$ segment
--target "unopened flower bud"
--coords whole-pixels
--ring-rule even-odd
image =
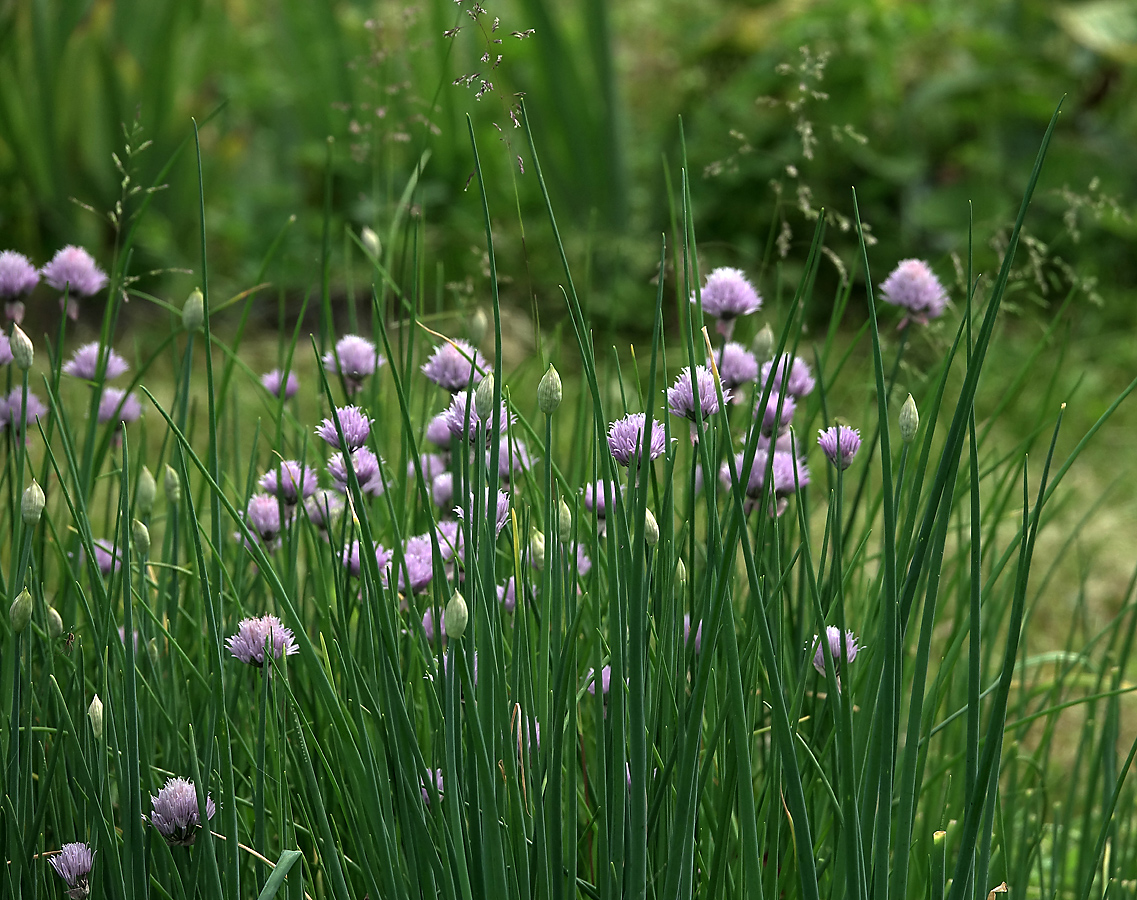
[[[133,547],[136,553],[144,560],[148,558],[150,547],[150,536],[147,526],[139,520],[135,519],[132,526],[132,537]]]
[[[147,644],[147,651],[150,661],[153,666],[156,666],[159,660],[159,647],[156,638],[151,638]]]
[[[446,606],[443,613],[443,628],[447,637],[454,640],[461,639],[465,631],[468,620],[468,609],[463,596],[460,592],[455,591]]]
[[[101,740],[103,732],[103,720],[104,706],[99,696],[95,694],[89,706],[87,713],[90,722],[93,735],[96,741]]]
[[[538,570],[543,570],[545,561],[545,540],[544,536],[541,532],[534,530],[531,535],[529,544],[530,560],[533,567]]]
[[[478,307],[469,319],[468,332],[469,341],[476,346],[480,344],[484,338],[488,329],[488,317],[484,310]]]
[[[33,601],[31,595],[26,586],[12,603],[9,612],[10,625],[17,635],[24,630],[30,621],[33,609]]]
[[[493,408],[493,401],[495,382],[493,373],[489,372],[480,382],[475,392],[475,409],[480,420],[489,426]]]
[[[21,514],[24,524],[33,527],[39,523],[46,501],[44,492],[34,479],[24,492],[21,503]]]
[[[677,597],[681,599],[686,590],[688,580],[687,569],[681,557],[677,560],[674,578],[674,590]]]
[[[775,346],[775,336],[768,322],[756,335],[752,343],[752,348],[755,356],[760,364],[772,359]]]
[[[373,259],[378,260],[382,254],[382,247],[380,239],[376,232],[368,226],[364,226],[361,231],[360,238],[362,244]]]
[[[645,509],[645,515],[644,538],[646,543],[649,547],[653,547],[658,543],[660,535],[658,523],[654,515],[650,509]]]
[[[168,464],[165,469],[163,486],[167,501],[170,505],[177,505],[182,500],[182,490],[180,478],[176,470]]]
[[[34,348],[29,336],[17,325],[13,325],[13,329],[10,339],[10,349],[12,360],[20,370],[27,372],[31,367],[34,360]]]
[[[572,532],[572,511],[562,496],[558,501],[558,505],[556,511],[558,535],[562,543],[566,544],[571,540]]]
[[[135,513],[143,518],[149,517],[152,511],[156,495],[157,487],[156,480],[148,467],[143,466],[140,473],[135,495]]]
[[[188,331],[200,331],[204,325],[204,297],[200,289],[195,289],[190,295],[184,304],[182,314],[183,327]]]
[[[539,383],[537,391],[537,400],[540,411],[546,415],[551,415],[559,406],[562,400],[563,392],[560,376],[554,366],[551,364]]]
[[[63,623],[61,615],[54,607],[48,606],[46,611],[47,613],[47,626],[49,637],[54,640],[62,635],[63,631]]]
[[[916,404],[911,394],[909,394],[899,414],[899,430],[902,441],[906,444],[913,442],[919,427],[919,416]]]

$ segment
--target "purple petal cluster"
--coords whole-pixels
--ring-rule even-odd
[[[89,844],[81,842],[65,843],[60,852],[50,857],[49,862],[57,874],[67,886],[66,896],[74,900],[85,900],[90,894],[89,878],[93,863],[94,854]]]
[[[407,539],[404,545],[405,572],[403,567],[399,567],[397,578],[399,589],[417,593],[423,590],[430,582],[433,577],[433,559],[430,535],[418,535]]]
[[[332,417],[325,418],[316,430],[316,434],[334,448],[342,449],[336,426],[337,420],[348,450],[355,450],[363,446],[370,435],[372,420],[356,406],[337,407]]]
[[[690,614],[684,614],[684,644],[687,645],[691,643],[691,629]],[[701,643],[702,621],[698,621],[694,637],[694,648],[696,653],[701,653]]]
[[[279,369],[274,369],[261,376],[261,385],[272,395],[279,398],[283,389],[283,396],[285,400],[289,400],[298,393],[299,385],[298,378],[294,372],[288,372],[287,376]]]
[[[246,513],[246,522],[254,532],[265,547],[271,549],[275,546],[281,530],[281,516],[280,503],[276,497],[266,493],[258,493],[249,498]]]
[[[499,490],[497,494],[495,522],[495,535],[499,535],[509,520],[510,498],[507,492]],[[459,519],[464,518],[464,510],[462,506],[456,506],[453,511]],[[490,506],[490,499],[487,490],[483,505],[483,511],[487,511]],[[467,508],[472,510],[474,506],[474,497],[471,493],[467,501]]]
[[[352,395],[358,392],[366,378],[374,373],[385,363],[385,359],[376,351],[375,346],[370,340],[358,335],[346,335],[337,342],[334,349],[326,353],[322,359],[325,370],[343,377],[347,393]]]
[[[607,665],[601,668],[601,684],[602,692],[605,696],[609,693],[611,680],[611,666]],[[595,675],[594,669],[590,668],[586,676],[586,680],[589,693],[594,695],[596,690]]]
[[[907,259],[901,261],[880,286],[883,301],[907,309],[907,314],[900,326],[905,325],[910,320],[923,325],[943,314],[948,300],[947,292],[925,261],[916,259]]]
[[[441,455],[433,453],[421,453],[419,459],[425,480],[429,482],[446,471],[447,464]],[[407,469],[407,479],[414,479],[418,476],[414,460],[408,460]]]
[[[5,365],[11,363],[13,359],[10,343],[8,336],[0,331],[0,365]]]
[[[745,492],[747,497],[746,512],[751,512],[766,495],[766,468],[770,465],[773,484],[770,512],[771,516],[780,516],[786,508],[788,497],[810,483],[810,474],[805,460],[794,456],[792,452],[774,449],[771,461],[769,449],[756,450],[749,473],[744,470],[744,453],[735,454],[735,466],[740,476],[746,479]],[[720,470],[720,479],[727,488],[731,487],[730,468],[725,462]]]
[[[449,425],[449,418],[447,411],[443,411],[432,418],[427,427],[424,438],[436,446],[445,450],[449,450],[453,437]]]
[[[71,295],[90,296],[98,292],[107,284],[108,278],[85,249],[72,245],[68,245],[57,252],[49,263],[42,268],[41,275],[46,283],[57,290],[67,290]]]
[[[803,359],[785,354],[775,359],[763,364],[760,375],[762,385],[772,382],[771,393],[776,395],[783,392],[797,399],[807,396],[815,388],[815,381],[809,364]]]
[[[755,355],[741,344],[732,341],[725,344],[715,355],[716,362],[724,389],[734,390],[743,384],[757,380],[759,372],[759,364]],[[742,397],[735,397],[736,403]]]
[[[428,361],[422,365],[421,370],[428,379],[451,393],[468,389],[473,374],[478,381],[478,374],[486,371],[487,363],[481,353],[468,342],[461,339],[447,341],[437,346]]]
[[[765,407],[761,406],[761,397],[756,402],[754,413],[756,419],[761,412],[761,433],[766,436],[781,435],[786,433],[796,411],[796,402],[792,396],[782,396],[776,392],[769,394]]]
[[[93,544],[94,555],[96,566],[104,577],[109,575],[114,571],[118,571],[121,566],[121,557],[112,543],[105,539],[94,539]]]
[[[667,390],[668,407],[672,414],[694,421],[696,416],[696,409],[701,410],[702,419],[706,419],[719,411],[719,401],[712,373],[707,366],[696,366],[693,373],[690,367],[684,367],[672,387]],[[733,396],[731,391],[723,386],[723,401],[730,402]]]
[[[105,380],[112,380],[119,377],[129,370],[129,366],[125,359],[111,348],[104,348],[97,342],[90,342],[79,347],[62,367],[62,372],[70,376],[91,381],[96,381],[99,360],[101,355],[105,355]]]
[[[507,483],[513,478],[529,470],[538,462],[539,458],[532,455],[524,441],[519,438],[510,437],[509,442],[502,442],[499,449],[498,470],[500,479]],[[490,460],[489,454],[487,450],[487,466]]]
[[[462,554],[464,543],[463,531],[459,522],[452,520],[445,520],[438,523],[435,529],[435,535],[439,546],[440,556],[444,562],[449,562]]]
[[[608,432],[608,444],[615,461],[628,468],[633,461],[641,459],[646,417],[644,413],[631,413],[611,423]],[[650,438],[649,456],[652,461],[662,455],[666,448],[666,437],[664,427],[653,418]]]
[[[847,469],[852,462],[861,444],[861,438],[858,430],[842,425],[836,425],[824,430],[819,430],[818,443],[828,460],[836,467],[841,470]]]
[[[111,421],[122,424],[129,424],[138,420],[141,416],[141,404],[136,394],[132,392],[128,394],[123,389],[109,387],[104,389],[100,398],[97,417],[100,424],[105,424]]]
[[[340,494],[330,490],[322,489],[314,492],[305,503],[305,511],[311,523],[320,531],[326,533],[335,519],[344,509],[344,501]]]
[[[227,638],[226,644],[233,657],[244,663],[258,667],[264,666],[266,644],[271,647],[273,658],[280,659],[284,655],[292,655],[298,652],[299,648],[291,630],[283,625],[277,616],[269,614],[255,618],[245,618],[239,624],[237,633]]]
[[[431,482],[431,497],[435,505],[444,510],[452,509],[453,499],[453,474],[449,472],[442,472],[433,478]]]
[[[0,253],[0,299],[10,302],[28,293],[35,287],[39,280],[40,274],[27,257],[20,253],[12,250],[6,250]]]
[[[447,426],[451,436],[460,439],[464,438],[471,442],[476,440],[478,427],[481,421],[474,402],[474,394],[461,390],[453,395],[452,402],[445,412]],[[509,424],[513,421],[503,400],[500,406],[498,421],[498,428],[501,435],[506,435]],[[492,419],[486,423],[487,433],[492,424]]]
[[[171,846],[189,846],[193,844],[201,823],[197,792],[193,782],[180,777],[169,779],[156,797],[151,794],[152,810],[149,821]],[[212,819],[217,810],[212,798],[207,795],[205,801],[206,820]]]
[[[6,397],[0,396],[0,432],[10,425],[17,435],[23,435],[29,417],[33,422],[37,420],[48,411],[46,406],[42,403],[36,395],[29,391],[27,395],[27,406],[25,411],[22,390],[22,386],[12,390]]]
[[[381,461],[369,448],[362,447],[352,452],[350,456],[352,466],[363,492],[376,496],[383,494],[383,481],[380,472]],[[343,454],[336,453],[328,460],[327,471],[335,483],[335,487],[343,493],[347,493],[349,480]]]
[[[439,798],[443,796],[443,776],[441,768],[430,770],[430,775]],[[420,783],[423,801],[429,805],[432,801],[431,794],[426,784],[420,776]]]
[[[728,267],[720,267],[711,271],[701,292],[702,310],[720,320],[716,329],[728,339],[733,329],[734,321],[737,317],[753,313],[761,308],[762,298],[742,270]],[[697,298],[693,293],[690,301],[695,304]]]
[[[842,642],[840,629],[835,626],[827,626],[826,631],[826,639],[833,661],[836,672],[839,676],[843,665],[852,663],[861,649],[853,632],[845,631],[845,655],[842,654]],[[815,650],[813,658],[813,664],[816,670],[823,675],[825,674],[825,659],[823,645],[816,633],[813,638],[813,646]]]
[[[305,466],[294,460],[281,460],[278,465],[268,471],[260,478],[258,485],[263,491],[277,498],[286,506],[291,507],[310,497],[317,488],[317,474],[313,468]]]
[[[502,607],[505,612],[510,613],[514,612],[516,605],[516,585],[514,577],[511,576],[504,584],[496,587],[497,598]]]

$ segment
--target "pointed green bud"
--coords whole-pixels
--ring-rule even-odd
[[[21,514],[24,524],[33,527],[37,525],[41,517],[46,502],[45,493],[34,479],[24,492],[21,503]]]
[[[480,307],[475,310],[468,323],[468,337],[471,343],[476,346],[480,345],[486,334],[489,324],[488,317],[485,311]]]
[[[204,297],[200,289],[195,289],[185,302],[182,313],[183,326],[185,330],[193,332],[202,330],[204,323]]]
[[[752,343],[752,349],[759,364],[761,364],[772,359],[776,343],[775,336],[768,322],[756,335]]]
[[[455,591],[446,606],[443,613],[443,628],[447,637],[454,640],[461,639],[465,631],[468,620],[468,609],[463,596],[460,592]]]
[[[368,226],[364,226],[360,234],[360,238],[361,242],[367,251],[374,260],[379,260],[382,254],[382,247],[380,239],[376,232]]]
[[[140,473],[135,495],[135,513],[143,518],[149,517],[153,509],[157,488],[156,480],[148,467],[143,466]]]
[[[551,415],[559,406],[562,400],[563,392],[560,376],[554,366],[551,364],[539,383],[537,391],[537,400],[540,411],[546,415]]]
[[[135,518],[132,527],[132,541],[135,552],[144,560],[148,558],[150,547],[150,537],[148,529],[145,524]]]
[[[30,621],[33,610],[33,599],[26,586],[11,604],[9,612],[10,625],[17,635],[24,630]]]
[[[674,589],[676,597],[681,600],[686,591],[688,580],[687,569],[681,557],[677,560],[674,578]]]
[[[645,525],[644,534],[645,542],[649,547],[653,547],[658,543],[660,535],[658,523],[650,508],[645,511]]]
[[[14,324],[10,340],[10,349],[12,360],[20,370],[25,372],[31,368],[34,360],[34,348],[30,339],[19,325]]]
[[[902,441],[906,444],[913,442],[919,427],[919,416],[916,404],[911,394],[909,394],[899,414],[899,430]]]
[[[180,503],[182,498],[182,490],[180,478],[176,470],[171,465],[166,465],[164,476],[164,491],[168,503],[172,505],[176,505]]]
[[[495,382],[493,373],[489,372],[480,382],[475,392],[475,409],[479,418],[488,427],[492,427],[491,419],[492,415]]]
[[[541,532],[534,529],[530,537],[529,547],[530,555],[530,562],[534,568],[540,571],[544,568],[545,560],[545,537]]]
[[[155,638],[151,638],[147,644],[147,653],[151,663],[151,665],[156,666],[159,660],[159,648],[157,640]]]
[[[54,607],[48,606],[46,611],[47,613],[47,626],[49,637],[54,640],[60,637],[63,632],[63,622],[60,614]]]
[[[87,712],[93,735],[96,741],[101,740],[103,733],[103,724],[104,706],[99,696],[95,693]]]
[[[562,543],[567,544],[571,539],[573,522],[571,509],[565,501],[563,497],[559,497],[556,513],[558,535]]]

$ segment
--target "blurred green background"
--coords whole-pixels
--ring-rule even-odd
[[[0,247],[19,249],[41,265],[63,243],[83,243],[109,267],[117,232],[106,216],[125,195],[114,152],[137,186],[163,185],[137,222],[129,268],[139,289],[179,301],[195,282],[198,258],[198,202],[191,116],[201,128],[212,280],[230,295],[251,286],[276,238],[284,234],[265,271],[265,313],[321,288],[326,212],[333,301],[369,279],[365,260],[346,235],[367,226],[398,240],[384,252],[395,278],[438,305],[463,307],[488,297],[479,202],[467,185],[474,167],[465,117],[471,116],[489,182],[505,301],[523,310],[559,309],[558,275],[523,132],[514,127],[518,98],[523,94],[568,241],[598,325],[633,333],[647,322],[661,231],[669,231],[685,138],[702,265],[738,265],[755,274],[768,295],[799,266],[820,208],[830,217],[830,260],[819,286],[820,313],[857,254],[850,226],[852,185],[877,242],[871,253],[880,279],[901,257],[926,256],[946,282],[954,278],[967,249],[969,204],[973,204],[976,268],[989,272],[1014,213],[1045,123],[1062,95],[1067,96],[1022,255],[1015,301],[1044,315],[1074,290],[1076,314],[1093,332],[1133,323],[1135,273],[1131,209],[1135,186],[1137,3],[1123,0],[1058,3],[1051,0],[862,0],[755,2],[740,0],[485,0],[484,11],[471,2],[303,2],[299,0],[0,0]],[[423,154],[430,154],[403,218],[398,204]],[[130,225],[146,194],[126,196],[122,220]]]

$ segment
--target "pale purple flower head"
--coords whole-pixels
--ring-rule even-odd
[[[274,369],[261,376],[261,384],[272,395],[279,398],[282,392],[285,400],[289,400],[298,392],[299,382],[295,372],[288,372],[287,378],[280,369]]]
[[[317,475],[314,469],[293,460],[281,460],[278,464],[268,471],[259,479],[258,486],[265,492],[279,499],[286,507],[296,506],[302,499],[306,499],[314,493],[317,487]]]
[[[46,406],[42,403],[36,395],[29,391],[27,395],[27,404],[26,411],[23,405],[22,387],[17,387],[10,392],[7,397],[0,396],[0,431],[10,425],[16,435],[23,435],[29,418],[33,421],[37,420],[48,411]]]
[[[349,574],[355,577],[359,576],[361,567],[360,550],[360,544],[358,540],[354,540],[349,545],[345,546],[340,557],[341,564],[347,569]]]
[[[824,430],[819,430],[818,443],[826,457],[833,465],[842,470],[847,469],[852,462],[861,444],[861,438],[858,430],[842,425],[836,425]]]
[[[531,455],[526,443],[519,438],[512,438],[507,442],[502,442],[499,448],[498,470],[500,479],[508,483],[511,478],[531,469],[535,465],[539,458]],[[487,466],[489,462],[489,451],[487,451]]]
[[[344,501],[338,493],[325,489],[321,489],[314,492],[305,503],[305,512],[314,526],[322,532],[327,532],[335,518],[341,513],[344,507]]]
[[[733,329],[734,321],[737,317],[753,313],[761,308],[762,298],[747,278],[742,270],[728,267],[720,267],[711,271],[701,292],[702,310],[718,319],[717,330],[728,339]],[[696,302],[696,296],[692,293],[691,302]]]
[[[443,794],[443,775],[441,769],[430,770],[430,774],[434,784],[434,787],[440,799]],[[432,795],[426,784],[420,776],[420,783],[423,801],[429,805],[432,801]]]
[[[592,561],[586,554],[584,545],[578,543],[576,549],[576,564],[578,575],[581,577],[587,576],[593,566]]]
[[[719,401],[712,373],[707,366],[696,366],[693,375],[690,367],[684,367],[672,387],[667,390],[668,405],[672,414],[695,421],[696,408],[700,408],[702,417],[705,420],[719,411]],[[729,403],[733,396],[731,391],[723,386],[723,400]]]
[[[503,585],[498,585],[496,589],[497,598],[502,607],[505,612],[510,613],[514,612],[516,605],[516,589],[515,578],[511,576]]]
[[[448,562],[461,555],[464,545],[463,531],[460,522],[453,520],[443,520],[438,523],[435,529],[435,533],[439,546],[440,555],[443,561]]]
[[[291,630],[283,625],[277,616],[270,614],[255,618],[245,618],[239,624],[237,633],[227,638],[226,644],[233,657],[244,663],[258,667],[263,667],[265,660],[265,647],[267,642],[274,658],[279,659],[284,655],[292,655],[298,652],[299,648]]]
[[[845,652],[843,656],[841,647],[842,641],[840,629],[835,626],[827,626],[826,631],[826,639],[833,661],[836,674],[840,674],[843,665],[852,663],[861,649],[852,631],[845,631]],[[822,642],[815,633],[812,645],[815,649],[813,660],[814,667],[820,674],[825,675],[825,658]]]
[[[430,358],[421,368],[425,376],[430,380],[451,393],[468,389],[472,373],[478,381],[478,373],[485,372],[488,364],[481,353],[468,342],[458,338],[452,342],[447,341],[436,347]]]
[[[474,402],[474,394],[461,390],[454,394],[450,405],[445,412],[447,425],[452,437],[475,442],[477,435],[477,428],[481,421]],[[504,438],[508,426],[513,419],[508,412],[506,405],[503,400],[500,406],[498,425],[499,431]],[[492,427],[492,417],[486,422],[487,444],[489,440],[488,430]],[[468,413],[468,431],[467,428],[467,411]]]
[[[342,375],[348,395],[355,394],[362,386],[363,381],[385,363],[385,359],[377,352],[373,343],[364,337],[356,335],[346,335],[337,342],[334,349],[326,353],[322,360],[324,368],[331,373],[337,373]]]
[[[201,823],[197,792],[193,782],[180,777],[169,779],[156,797],[151,794],[152,810],[149,821],[171,846],[189,846],[193,844]],[[205,799],[205,817],[211,820],[217,810],[212,798],[207,795]]]
[[[8,336],[0,331],[0,365],[5,365],[11,363],[13,359],[10,343]]]
[[[85,249],[72,245],[68,245],[57,252],[50,262],[42,268],[41,275],[50,286],[60,291],[68,290],[71,295],[90,296],[98,292],[107,284],[108,278]]]
[[[800,399],[813,391],[815,383],[809,364],[803,359],[784,354],[774,360],[770,360],[763,364],[760,375],[762,386],[772,380],[771,394],[780,394],[784,385],[784,392],[796,399]]]
[[[114,571],[118,571],[121,566],[121,556],[111,542],[105,539],[94,539],[93,544],[94,555],[96,566],[104,577],[109,575]]]
[[[608,444],[615,461],[628,468],[633,461],[641,459],[646,417],[644,413],[631,413],[611,423],[608,432]],[[666,447],[666,437],[664,427],[653,418],[650,439],[649,458],[652,460],[664,454]]]
[[[349,450],[355,450],[365,445],[370,433],[372,420],[356,406],[336,407],[333,417],[325,418],[316,430],[316,434],[334,448],[342,449],[336,427],[337,419],[347,446]]]
[[[100,400],[97,417],[100,424],[112,422],[122,425],[133,423],[139,419],[142,413],[141,404],[136,394],[132,392],[127,394],[123,389],[108,387],[103,390]]]
[[[451,509],[453,502],[453,474],[449,472],[441,472],[431,480],[431,496],[434,503],[441,509]]]
[[[916,259],[907,259],[901,261],[880,286],[882,299],[886,302],[903,308],[908,311],[901,323],[901,327],[911,321],[924,325],[943,314],[949,296],[943,286],[926,262]]]
[[[796,410],[796,402],[792,396],[782,396],[775,392],[769,395],[765,407],[761,408],[761,397],[756,401],[754,415],[757,419],[761,411],[761,433],[767,436],[784,434],[791,423]]]
[[[424,477],[428,483],[440,474],[446,471],[447,462],[440,455],[432,453],[421,453],[419,459]],[[415,462],[412,458],[407,465],[407,477],[412,480],[416,478],[416,469]]]
[[[598,519],[604,519],[606,515],[607,489],[603,480],[588,484],[583,489],[583,501],[585,509],[591,512],[595,510]]]
[[[275,545],[281,530],[280,504],[276,497],[266,493],[258,493],[249,498],[246,513],[246,521],[265,547],[271,548]]]
[[[691,643],[691,639],[690,614],[684,614],[684,644],[687,645]],[[702,624],[701,619],[697,625],[694,637],[694,649],[697,654],[701,652],[701,640]]]
[[[362,491],[376,495],[381,494],[383,489],[382,479],[380,475],[380,460],[369,448],[362,447],[351,453],[351,462]],[[328,459],[327,470],[335,483],[335,487],[343,493],[347,493],[349,479],[343,453],[335,453]]]
[[[499,490],[497,494],[495,524],[496,528],[495,535],[499,535],[503,529],[509,518],[510,501],[508,492]],[[453,511],[459,519],[464,519],[464,511],[462,506],[456,506]],[[484,514],[490,505],[488,490],[487,490],[482,509]],[[467,505],[472,511],[474,507],[475,499],[472,493],[468,498]]]
[[[90,381],[96,380],[98,363],[101,354],[106,353],[105,380],[112,380],[122,375],[130,368],[125,359],[111,348],[102,348],[99,342],[90,342],[79,347],[62,367],[62,373]]]
[[[449,449],[453,438],[449,425],[449,416],[445,410],[432,418],[426,429],[425,436],[428,441],[443,449]]]
[[[602,692],[605,696],[609,693],[611,680],[611,666],[607,665],[601,668],[601,684]],[[589,693],[594,695],[596,689],[594,669],[590,668],[586,678]]]
[[[745,383],[755,381],[759,373],[759,364],[755,355],[744,346],[736,342],[728,342],[715,355],[716,362],[724,389],[735,389]],[[735,402],[739,402],[742,396],[735,396]]]
[[[17,251],[6,250],[0,253],[0,300],[11,301],[28,293],[35,287],[39,280],[40,274],[27,257]]]
[[[429,584],[433,576],[433,557],[430,535],[418,535],[407,539],[404,545],[405,572],[401,566],[398,572],[398,585],[401,590],[406,590],[408,585],[412,593],[419,593]]]
[[[81,842],[72,842],[63,845],[61,851],[49,858],[51,866],[67,886],[66,896],[72,900],[86,900],[90,893],[89,878],[93,863],[94,854],[89,844]]]
[[[757,449],[749,474],[743,470],[744,453],[735,454],[735,465],[740,477],[746,479],[745,492],[748,499],[744,510],[750,513],[766,495],[765,485],[766,469],[769,463],[773,480],[773,496],[770,502],[770,515],[779,517],[786,508],[788,497],[810,483],[810,475],[805,459],[797,458],[790,452],[775,449],[771,463],[768,449]],[[725,487],[730,487],[729,467],[725,463],[719,473]]]
[[[433,644],[436,635],[432,608],[428,607],[424,613],[421,622],[423,631],[427,642]],[[446,639],[445,628],[444,624],[445,620],[445,609],[440,610],[440,618],[443,622],[442,639],[445,644]]]

